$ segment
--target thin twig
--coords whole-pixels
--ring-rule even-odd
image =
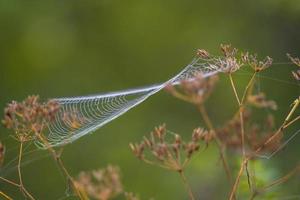
[[[181,171],[183,170],[179,171],[180,176],[188,192],[190,200],[195,200],[195,198],[193,194],[192,190],[189,184],[188,183],[187,178],[185,176],[183,171]]]
[[[14,200],[6,194],[4,192],[0,191],[0,196],[4,197],[6,200]]]
[[[245,139],[244,120],[243,113],[244,101],[248,93],[249,88],[251,88],[255,79],[255,77],[256,73],[254,73],[247,85],[244,91],[243,95],[242,100],[240,100],[238,95],[236,87],[231,74],[229,74],[229,77],[232,88],[237,101],[239,106],[239,112],[241,128],[241,136],[242,154],[243,156],[241,165],[239,173],[237,177],[236,178],[235,182],[231,191],[229,199],[232,200],[235,198],[235,194],[239,184],[244,168],[246,168],[247,178],[248,184],[251,190],[251,182],[248,167],[248,160],[250,160],[246,158],[245,143]]]
[[[14,182],[3,177],[0,177],[0,181],[1,180],[10,184],[17,187],[20,187],[20,185]]]
[[[226,174],[229,181],[232,182],[232,177],[231,172],[229,168],[229,165],[226,158],[224,149],[221,141],[217,134],[215,134],[215,139],[220,153],[220,157]],[[198,106],[197,105],[198,110],[199,110],[202,117],[207,127],[213,131],[214,131],[214,128],[212,123],[209,117],[204,105],[202,104]]]
[[[261,188],[256,190],[252,195],[250,199],[252,200],[258,195],[264,192],[270,188],[276,185],[282,184],[283,183],[287,181],[294,175],[298,172],[300,171],[300,165],[297,165],[295,168],[284,176],[280,178],[275,180],[269,184]]]
[[[23,141],[20,141],[20,145],[19,154],[18,163],[17,167],[19,179],[19,183],[21,191],[25,197],[26,197],[26,196],[32,200],[36,200],[35,199],[27,190],[24,186],[23,183],[22,179],[21,166],[22,157],[23,149]]]
[[[36,134],[40,141],[45,145],[47,150],[51,153],[54,159],[63,173],[67,179],[68,182],[69,180],[72,185],[72,187],[78,197],[82,200],[86,200],[85,196],[83,196],[81,192],[78,188],[73,178],[69,173],[65,167],[60,155],[55,151],[44,137],[42,134]]]
[[[299,105],[300,103],[300,98],[298,97],[294,102],[292,109],[289,112],[287,116],[284,121],[280,127],[276,132],[276,133],[271,136],[265,143],[258,148],[256,150],[254,154],[253,155],[249,155],[242,163],[239,173],[237,177],[234,185],[230,194],[230,198],[228,199],[232,200],[239,184],[240,179],[242,175],[242,173],[246,164],[253,156],[258,154],[264,147],[266,145],[275,139],[283,130],[287,128],[287,126],[285,125],[289,124],[289,120]],[[253,198],[258,194],[254,193],[251,199],[255,199]]]
[[[248,94],[251,93],[251,89],[253,88],[253,85],[256,75],[257,72],[254,72],[244,91],[243,96],[241,102],[243,104]]]

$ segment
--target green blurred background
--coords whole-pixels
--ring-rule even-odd
[[[262,56],[268,55],[274,58],[274,62],[288,62],[285,56],[286,51],[300,56],[300,4],[299,0],[227,1],[208,0],[190,1],[180,1],[108,0],[40,1],[0,0],[0,109],[4,108],[7,102],[14,100],[21,100],[30,94],[39,94],[43,99],[66,96],[85,95],[130,88],[164,81],[175,74],[191,60],[197,48],[203,48],[217,55],[220,43],[230,43],[241,49],[256,52]],[[131,153],[128,147],[129,142],[138,141],[155,126],[165,122],[170,130],[180,133],[184,137],[188,137],[193,129],[203,124],[194,108],[173,98],[165,92],[161,92],[131,111],[92,134],[84,137],[65,147],[63,158],[72,175],[76,175],[80,171],[105,167],[108,163],[120,166],[125,189],[137,193],[144,199],[154,198],[158,200],[177,199],[188,199],[177,174],[146,165],[138,161]],[[218,153],[215,147],[211,146],[203,153],[199,154],[187,171],[193,189],[200,199],[225,199],[229,186],[218,161]],[[51,158],[47,157],[42,159],[37,159],[24,167],[24,178],[27,188],[39,199],[51,200],[65,197],[65,183]],[[299,86],[292,80],[290,71],[296,67],[281,65],[276,65],[260,79],[259,87],[278,103],[279,107],[276,114],[278,125],[288,110],[291,102],[299,95]],[[236,106],[226,78],[221,76],[218,88],[207,105],[209,112],[218,125],[232,115]],[[293,167],[299,160],[299,137],[295,137],[284,150],[271,159],[263,162],[265,170],[269,173],[275,171],[274,178],[283,174]],[[0,126],[0,138],[7,148],[7,162],[15,157],[17,143],[7,136],[11,133]],[[280,192],[286,196],[295,194],[299,195],[300,186],[298,177],[291,180]],[[0,183],[0,189],[5,191],[16,199],[23,199],[16,189]],[[235,77],[242,86],[249,77],[248,72],[239,72]],[[16,178],[14,170],[5,170],[0,173],[12,179]],[[290,132],[300,129],[299,122]],[[27,161],[36,159],[28,156]]]

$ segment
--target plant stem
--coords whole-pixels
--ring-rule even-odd
[[[19,152],[18,165],[17,165],[19,180],[19,184],[21,191],[25,197],[27,197],[32,200],[36,200],[35,199],[26,189],[23,184],[22,178],[21,167],[22,156],[23,150],[23,141],[20,141],[20,147]]]
[[[229,200],[231,200],[235,199],[235,194],[239,184],[240,180],[241,177],[244,170],[244,168],[246,164],[247,159],[246,159],[242,161],[240,169],[234,184],[230,194]]]
[[[246,158],[245,143],[245,139],[244,120],[243,113],[244,101],[248,93],[250,87],[252,87],[255,77],[256,73],[254,73],[251,78],[246,87],[243,95],[242,100],[240,100],[238,95],[236,87],[231,74],[229,74],[229,77],[232,88],[237,101],[239,106],[239,112],[241,128],[241,136],[242,154],[243,156],[241,165],[240,170],[237,177],[230,194],[229,200],[235,199],[235,194],[237,189],[244,169],[246,169],[247,174],[248,182],[249,187],[251,188],[251,184],[250,177],[247,165],[249,159]]]
[[[178,171],[182,180],[182,181],[184,184],[189,195],[190,200],[195,200],[195,198],[193,194],[192,190],[189,184],[188,183],[187,179],[184,174],[183,170],[179,170],[181,171]]]
[[[234,82],[231,74],[229,74],[229,77],[230,81],[234,94],[239,106],[241,106],[241,103],[239,98],[238,95]]]
[[[14,200],[6,194],[4,192],[0,191],[0,196],[4,197],[6,200]]]
[[[14,182],[3,177],[0,177],[0,181],[1,180],[10,184],[17,187],[20,187],[20,185]]]
[[[283,183],[287,181],[294,175],[298,172],[300,171],[300,165],[297,165],[296,167],[284,176],[278,179],[277,179],[269,184],[265,186],[260,189],[256,190],[252,195],[250,199],[252,200],[258,195],[264,192],[270,188],[276,185],[282,184]]]
[[[260,152],[264,147],[266,145],[276,138],[287,126],[285,125],[290,124],[289,121],[289,120],[299,105],[300,103],[300,97],[298,97],[294,102],[294,104],[292,108],[289,112],[287,116],[284,121],[280,127],[273,136],[272,136],[262,145],[258,148],[256,150],[254,154],[247,157],[246,158],[242,163],[237,177],[234,185],[230,194],[230,198],[228,199],[232,200],[239,184],[240,179],[242,175],[242,173],[247,163],[252,157]],[[252,199],[254,199],[257,194],[258,193],[254,193],[251,198]]]
[[[241,102],[243,104],[246,98],[249,93],[250,90],[250,94],[253,87],[253,83],[255,79],[256,75],[257,72],[254,72],[244,91],[243,96]]]
[[[232,181],[232,177],[231,172],[229,168],[229,165],[226,159],[225,152],[221,141],[217,134],[215,132],[215,139],[219,149],[220,155],[221,160],[228,179],[231,183]],[[201,115],[207,127],[213,131],[214,131],[214,128],[212,123],[209,117],[204,105],[202,104],[200,105],[197,106],[197,107],[200,112]]]
[[[47,150],[51,153],[54,159],[63,173],[67,180],[68,181],[70,181],[72,188],[75,192],[78,197],[82,200],[86,200],[87,199],[78,188],[73,178],[69,173],[65,167],[60,155],[54,150],[48,142],[43,136],[42,134],[37,134],[37,136],[41,142],[45,145]]]
[[[262,188],[262,190],[266,190],[273,186],[286,182],[289,179],[295,174],[300,171],[300,165],[299,165],[294,168],[294,169],[284,176],[274,181],[268,185]]]
[[[210,119],[208,115],[204,105],[202,104],[198,106],[197,105],[198,110],[199,110],[204,121],[206,125],[209,129],[214,130],[214,128]]]

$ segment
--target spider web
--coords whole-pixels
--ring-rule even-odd
[[[169,84],[175,85],[180,83],[183,80],[192,80],[195,75],[201,73],[203,77],[208,77],[213,75],[220,71],[220,64],[224,58],[219,57],[215,57],[207,59],[197,57],[179,73],[169,80],[163,83],[141,88],[122,91],[98,95],[66,98],[61,98],[53,99],[60,104],[60,108],[53,122],[48,125],[48,132],[46,133],[46,137],[50,146],[61,146],[72,142],[85,135],[94,131],[113,120],[144,101],[148,98],[161,90]],[[42,143],[36,142],[38,146],[45,147]]]

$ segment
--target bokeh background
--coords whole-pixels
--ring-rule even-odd
[[[125,89],[164,81],[175,74],[191,60],[197,48],[203,48],[217,55],[220,43],[230,43],[241,49],[256,52],[262,56],[270,55],[276,63],[288,62],[284,53],[288,52],[300,56],[300,2],[296,0],[233,1],[235,0],[219,1],[215,0],[183,1],[106,0],[40,1],[0,0],[0,109],[4,108],[7,102],[14,100],[21,100],[30,94],[38,94],[44,99],[55,97],[85,95]],[[187,138],[195,127],[203,125],[197,112],[194,108],[173,98],[165,92],[161,92],[121,117],[92,134],[84,137],[65,147],[63,157],[67,167],[74,176],[81,171],[105,167],[108,163],[120,166],[125,189],[139,194],[142,199],[188,199],[177,174],[146,165],[138,161],[131,153],[128,147],[129,142],[138,141],[155,126],[165,122],[170,130],[177,132]],[[219,162],[217,149],[213,145],[195,159],[187,171],[193,189],[200,199],[225,199],[229,186]],[[66,198],[64,180],[50,157],[36,157],[30,155],[25,159],[30,163],[24,166],[24,178],[27,188],[39,199],[49,200]],[[295,68],[288,64],[277,64],[260,78],[259,87],[278,103],[279,108],[276,113],[278,125],[288,110],[291,103],[299,94],[299,86],[292,80],[290,71]],[[226,78],[221,76],[219,86],[207,105],[210,114],[217,124],[233,114],[236,104]],[[293,139],[286,148],[270,160],[264,161],[262,167],[269,176],[275,178],[287,172],[299,161],[299,136]],[[7,163],[15,157],[17,143],[9,136],[10,132],[0,127],[0,138],[7,148]],[[299,175],[280,188],[280,195],[300,195]],[[22,199],[17,190],[0,182],[0,187],[16,199]],[[241,86],[249,77],[249,73],[241,72],[235,75]],[[1,170],[1,174],[12,179],[16,178],[14,168]],[[290,133],[300,128],[299,122]]]

